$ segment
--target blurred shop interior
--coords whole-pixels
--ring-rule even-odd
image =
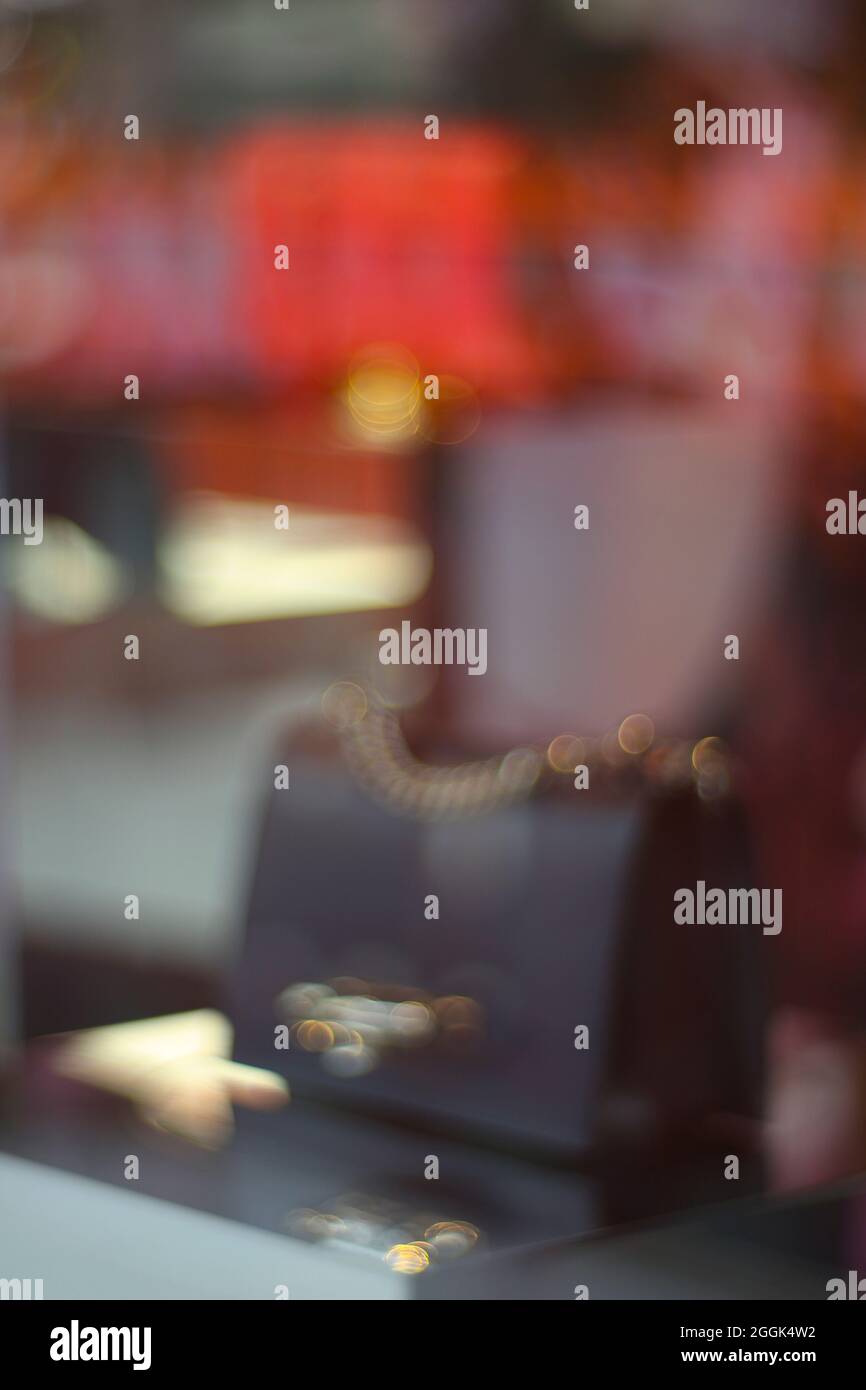
[[[551,1163],[560,1185],[575,1150],[610,1179],[605,1221],[660,1214],[635,1182],[617,1137],[638,1131],[695,1158],[742,1152],[749,1193],[805,1188],[862,1170],[866,1082],[866,677],[862,641],[866,570],[859,538],[826,535],[825,502],[861,486],[866,438],[866,20],[855,0],[606,1],[580,13],[566,0],[293,0],[288,12],[245,0],[0,2],[0,451],[6,496],[44,498],[43,544],[4,543],[2,1034],[9,1047],[73,1031],[213,1009],[233,1018],[241,1061],[264,1068],[275,1017],[292,1022],[295,1106],[243,1120],[257,1136],[309,1103],[355,1114],[350,1136],[375,1167],[374,1117],[436,1127],[453,1141]],[[783,887],[786,918],[779,938],[700,939],[685,960],[647,906],[712,873],[719,882]],[[784,108],[784,154],[677,147],[672,112],[696,102]],[[488,628],[488,672],[381,667],[378,632],[403,623]],[[41,1154],[102,1177],[101,1158],[56,1136],[76,1105],[37,1064],[24,1119],[5,1122],[3,1148]],[[476,1076],[458,1050],[411,1069],[419,997],[426,1017],[462,1047],[487,1009],[491,1050]],[[327,977],[332,1000],[367,993],[392,1011],[367,1034],[299,987]],[[572,1032],[590,1017],[604,1048],[572,1113]],[[656,1204],[720,1203],[729,1193],[705,1178],[671,1177]],[[565,1028],[561,1063],[542,1048],[546,1013]],[[591,766],[592,803],[575,811],[574,764]],[[455,1222],[485,1184],[482,1161],[449,1216]],[[554,1238],[557,1221],[541,1215],[513,1238]],[[560,1236],[577,1234],[584,1218],[562,1197]],[[163,1192],[188,1197],[168,1174],[176,1155],[162,1149]],[[440,894],[443,922],[423,918],[428,893]],[[286,930],[298,972],[280,977]],[[399,974],[407,994],[364,987]],[[722,659],[725,635],[739,635],[740,661]],[[290,790],[275,792],[276,766],[289,767]],[[573,527],[577,505],[589,506],[589,531]],[[740,399],[724,397],[727,374],[739,375]]]

